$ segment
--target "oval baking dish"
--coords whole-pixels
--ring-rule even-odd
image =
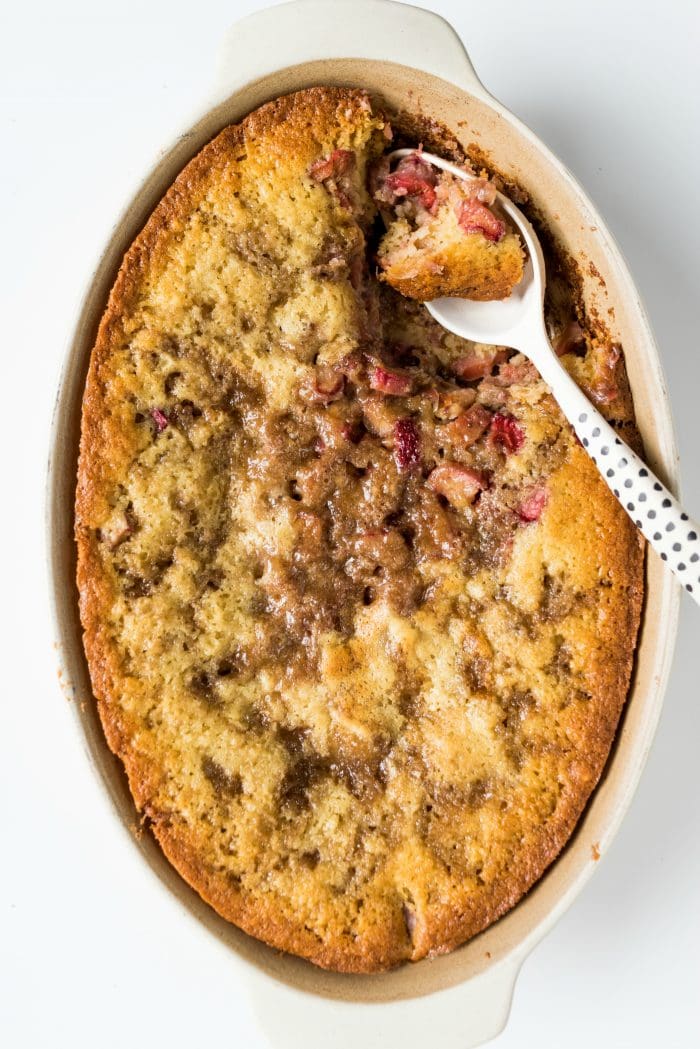
[[[120,766],[107,747],[92,698],[78,617],[73,536],[73,509],[81,401],[88,361],[99,319],[122,255],[181,168],[215,134],[269,99],[315,84],[363,86],[393,107],[430,115],[449,127],[465,147],[477,142],[498,171],[527,188],[544,221],[581,268],[587,312],[601,317],[624,348],[638,424],[650,464],[674,488],[677,481],[677,460],[668,400],[658,356],[641,303],[619,251],[587,198],[560,162],[480,84],[459,39],[445,22],[431,13],[385,0],[337,0],[332,6],[321,0],[300,0],[251,16],[234,27],[224,47],[217,91],[176,142],[158,161],[119,220],[86,291],[69,346],[56,407],[49,472],[48,519],[49,558],[58,643],[64,674],[74,692],[76,724],[120,820],[163,885],[186,907],[198,925],[214,932],[260,1007],[261,1021],[276,1045],[326,1045],[331,1028],[336,1046],[401,1044],[408,1049],[438,1037],[445,1048],[475,1045],[497,1034],[506,1020],[515,977],[523,959],[578,893],[612,839],[637,784],[658,719],[676,632],[678,588],[653,554],[647,558],[645,606],[630,696],[607,769],[576,831],[560,858],[513,911],[454,953],[372,977],[343,976],[319,970],[296,958],[276,953],[222,920],[186,886],[148,835],[133,836],[137,815]]]

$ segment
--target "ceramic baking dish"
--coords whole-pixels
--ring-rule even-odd
[[[310,1049],[401,1046],[405,1049],[439,1043],[442,1049],[466,1049],[496,1035],[506,1022],[516,975],[524,958],[575,898],[608,848],[637,784],[657,724],[676,634],[679,589],[654,555],[647,557],[646,600],[631,693],[607,770],[567,848],[533,890],[505,917],[454,953],[369,978],[325,973],[300,960],[273,951],[222,920],[187,887],[148,835],[135,836],[138,818],[120,766],[106,746],[93,701],[82,646],[76,599],[73,511],[81,396],[96,328],[123,253],[178,172],[212,135],[269,99],[314,84],[363,86],[393,106],[430,114],[449,126],[465,146],[474,141],[489,153],[496,167],[526,187],[553,232],[582,266],[587,307],[604,319],[625,350],[638,422],[649,462],[672,489],[677,484],[677,456],[665,383],[646,316],[623,259],[595,209],[562,163],[481,85],[458,37],[447,23],[432,13],[384,0],[299,0],[254,15],[235,25],[223,47],[216,90],[154,166],[119,219],[85,293],[71,337],[56,406],[48,492],[49,557],[58,646],[64,677],[76,698],[71,707],[91,761],[125,831],[125,848],[138,848],[167,893],[193,917],[192,935],[214,933],[224,950],[220,964],[231,966],[232,978],[245,984],[273,1046]],[[173,906],[173,920],[181,920],[182,907]]]

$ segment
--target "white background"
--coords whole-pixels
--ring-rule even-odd
[[[25,2],[0,8],[1,215],[0,222],[0,421],[4,479],[0,504],[3,561],[0,797],[2,801],[0,1040],[9,1049],[217,1045],[255,1049],[267,1045],[244,989],[232,979],[224,954],[173,909],[111,819],[76,737],[72,717],[58,687],[46,610],[41,509],[48,422],[64,343],[81,288],[129,190],[208,86],[218,43],[229,22],[265,4],[232,0],[147,0]],[[448,17],[463,37],[484,83],[556,151],[586,186],[618,239],[646,301],[659,342],[675,411],[688,509],[700,515],[700,343],[697,313],[700,308],[700,8],[695,0],[618,2],[599,0],[501,0],[497,3],[433,0],[432,8]],[[639,790],[622,830],[581,898],[525,964],[517,985],[511,1019],[497,1049],[692,1048],[700,1045],[700,612],[685,596],[676,661],[658,735]]]

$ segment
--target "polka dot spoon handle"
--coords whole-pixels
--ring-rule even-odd
[[[611,490],[650,544],[678,577],[687,591],[700,605],[700,526],[689,518],[677,501],[640,458],[620,438],[586,397],[557,358],[547,335],[543,316],[546,270],[542,249],[535,231],[528,219],[508,197],[498,192],[497,199],[500,207],[519,230],[528,252],[522,279],[507,299],[491,301],[444,298],[427,302],[428,310],[438,323],[458,336],[480,343],[513,347],[528,356],[550,387],[555,398]],[[442,158],[423,152],[420,156],[438,168],[466,181],[475,178],[473,174]],[[398,159],[412,150],[397,150],[391,156]]]
[[[552,353],[546,363],[541,361],[543,375],[564,413],[571,423],[581,443],[596,464],[604,480],[643,535],[695,600],[700,605],[700,524],[691,520],[680,504],[637,454],[623,441],[579,388]]]

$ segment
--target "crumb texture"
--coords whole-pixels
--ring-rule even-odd
[[[360,90],[315,88],[271,103],[219,135],[181,173],[125,257],[97,336],[85,391],[77,497],[78,582],[87,658],[108,744],[124,763],[135,801],[172,864],[221,915],[270,944],[340,971],[373,972],[451,949],[481,930],[516,903],[564,846],[604,766],[628,686],[640,608],[642,552],[633,528],[581,449],[534,368],[511,351],[461,341],[438,328],[424,309],[373,278],[368,263],[375,211],[367,176],[388,144],[389,125]],[[549,317],[566,364],[622,427],[632,420],[620,352],[567,321],[560,302]]]

